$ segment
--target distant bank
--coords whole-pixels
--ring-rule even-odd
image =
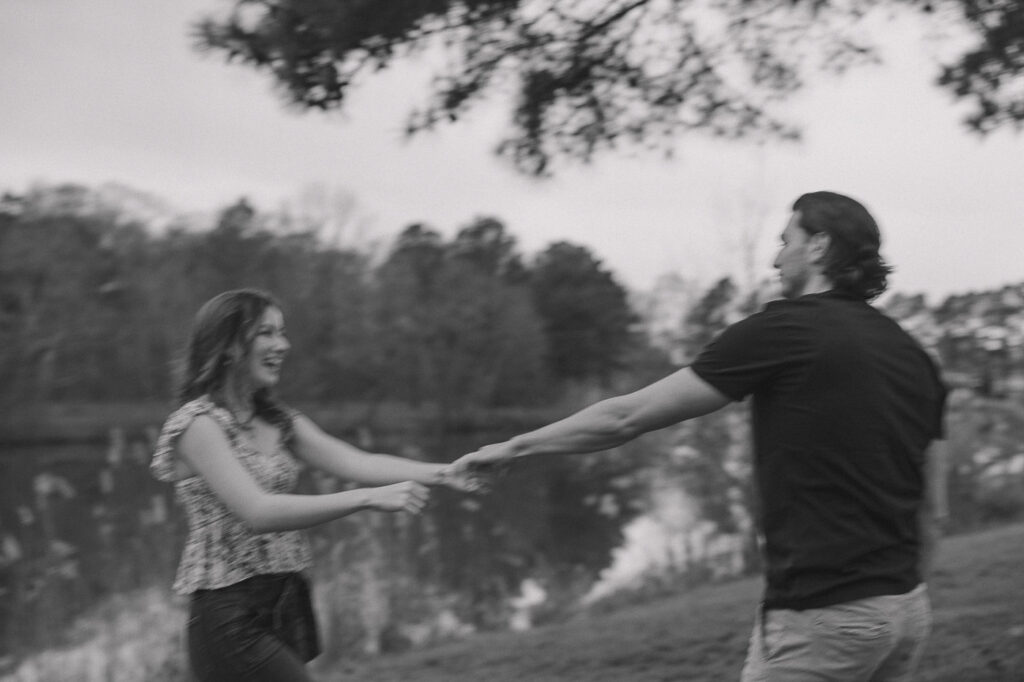
[[[336,404],[295,404],[297,408],[306,413],[325,429],[335,434],[355,436],[362,430],[396,435],[437,433],[442,430],[450,433],[515,432],[535,428],[566,414],[571,410],[514,408],[446,412],[436,405],[414,406],[392,402],[362,403],[349,402]],[[139,401],[126,403],[49,403],[8,410],[0,419],[0,447],[73,443],[107,442],[113,428],[132,434],[143,434],[161,425],[174,406],[170,401]]]

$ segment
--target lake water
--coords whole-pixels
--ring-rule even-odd
[[[149,586],[167,587],[172,583],[186,529],[182,515],[174,503],[172,487],[153,479],[148,469],[155,433],[152,429],[127,434],[115,427],[105,441],[0,447],[0,661],[6,652],[59,645],[63,628],[77,615],[111,595]],[[486,434],[462,434],[430,449],[455,453],[473,448],[488,439]],[[389,442],[396,439],[378,438],[377,448],[421,458],[423,449],[407,442]]]

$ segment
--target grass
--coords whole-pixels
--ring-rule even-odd
[[[523,682],[606,681],[652,682],[665,680],[707,682],[738,680],[761,583],[759,577],[706,586],[610,614],[581,616],[571,622],[539,628],[525,633],[486,634],[427,650],[344,664],[321,674],[323,680],[345,679],[395,682],[415,679],[419,682]],[[917,679],[926,682],[1021,682],[1024,678],[1024,523],[946,539],[941,549],[930,587],[934,611],[934,630]]]
[[[185,672],[186,658],[183,636],[186,615],[180,599],[171,598],[167,591],[148,588],[114,596],[86,615],[76,620],[67,634],[68,644],[43,651],[21,662],[10,674],[0,676],[0,682],[175,682],[188,680]]]
[[[519,633],[490,633],[419,651],[317,666],[320,679],[377,682],[575,682],[645,682],[649,681],[716,682],[738,680],[754,610],[761,590],[760,579],[752,578],[709,585],[602,614],[582,614],[568,622]],[[919,682],[1021,682],[1024,678],[1024,522],[947,539],[941,549],[931,587],[936,626],[918,677]],[[0,682],[179,682],[185,681],[184,609],[163,590],[148,589],[117,596],[76,623],[68,646],[43,651],[23,661],[9,675],[0,675]]]

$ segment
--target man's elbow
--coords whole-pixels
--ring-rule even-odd
[[[628,402],[621,398],[614,398],[605,402],[606,416],[603,422],[607,425],[606,436],[610,441],[614,441],[616,445],[628,442],[638,437],[647,431],[639,414]]]

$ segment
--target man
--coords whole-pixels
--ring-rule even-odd
[[[796,199],[775,262],[784,299],[729,327],[700,353],[692,365],[633,393],[601,401],[565,419],[464,456],[456,465],[480,468],[526,456],[591,452],[616,447],[642,434],[717,410],[730,402],[752,396],[755,472],[762,513],[759,523],[764,539],[766,590],[752,632],[743,681],[907,680],[919,660],[930,626],[930,607],[923,582],[933,537],[929,516],[928,445],[941,436],[945,390],[933,361],[895,322],[867,303],[884,291],[889,268],[880,256],[880,234],[874,219],[860,203],[837,193],[815,192]]]

